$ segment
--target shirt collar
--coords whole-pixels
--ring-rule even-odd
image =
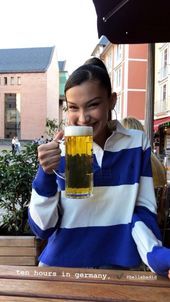
[[[131,136],[132,132],[128,129],[124,128],[119,121],[115,120],[112,120],[108,122],[108,126],[111,131],[112,131],[112,134],[116,133],[120,133],[128,136]]]

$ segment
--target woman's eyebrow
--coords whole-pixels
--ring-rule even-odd
[[[99,96],[95,97],[94,98],[89,100],[88,102],[87,100],[87,104],[88,104],[98,99],[101,99],[101,97]],[[74,102],[76,103],[73,102],[67,101],[68,104],[75,105],[78,103]]]
[[[67,100],[67,104],[75,105],[77,104],[69,101],[68,102]]]

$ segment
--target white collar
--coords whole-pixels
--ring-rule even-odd
[[[116,133],[120,133],[125,135],[130,136],[132,135],[132,131],[131,133],[130,129],[124,128],[121,123],[117,120],[112,120],[108,122],[108,126],[111,131],[112,131],[112,134]]]

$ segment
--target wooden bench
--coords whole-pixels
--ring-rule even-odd
[[[38,261],[37,260],[39,253],[41,240],[37,240],[34,236],[0,236],[0,265],[30,265],[30,266],[37,265]]]
[[[104,302],[117,301],[145,302],[146,301],[159,302],[170,301],[170,281],[166,278],[158,276],[154,273],[148,272],[120,270],[107,270],[72,268],[44,267],[17,266],[8,266],[0,265],[0,301],[11,302],[29,302],[80,301],[100,301]]]

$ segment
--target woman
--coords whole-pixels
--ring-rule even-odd
[[[29,211],[29,222],[33,232],[40,237],[48,240],[47,246],[40,257],[41,265],[72,267],[110,267],[133,268],[139,266],[142,260],[152,270],[160,274],[168,275],[168,271],[170,267],[170,250],[162,247],[160,231],[157,224],[155,195],[151,173],[150,152],[150,145],[144,132],[124,129],[118,121],[108,124],[109,111],[115,107],[115,98],[112,93],[110,80],[107,71],[97,66],[85,64],[74,71],[67,81],[65,88],[65,94],[68,110],[68,124],[78,126],[84,125],[93,127],[93,136],[94,142],[93,147],[94,159],[93,163],[94,181],[94,187],[93,196],[86,199],[76,200],[66,198],[64,192],[64,180],[57,178],[53,171],[63,172],[65,164],[64,145],[59,142],[63,136],[63,132],[59,132],[54,139],[54,141],[38,147],[38,155],[40,166],[33,182],[33,188]]]

